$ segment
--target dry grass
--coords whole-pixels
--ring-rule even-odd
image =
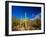
[[[39,19],[37,19],[33,21],[28,19],[27,21],[21,20],[14,18],[12,20],[12,31],[19,31],[30,30],[37,30],[41,29],[41,20]],[[26,25],[25,23],[26,21]]]

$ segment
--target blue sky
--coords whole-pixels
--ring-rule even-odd
[[[26,12],[28,20],[29,19],[31,19],[36,18],[34,17],[41,13],[41,7],[34,7],[22,6],[12,6],[12,16],[16,16],[15,17],[20,19],[22,15],[22,18],[25,18],[25,12]]]

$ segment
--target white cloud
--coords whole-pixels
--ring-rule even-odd
[[[41,14],[40,12],[39,14],[38,14],[33,18],[29,20],[31,20],[40,19],[41,17],[40,18]]]

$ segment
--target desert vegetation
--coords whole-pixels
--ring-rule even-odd
[[[22,20],[15,17],[12,17],[12,31],[19,31],[30,30],[40,30],[41,28],[41,20],[40,19],[30,20],[31,19],[23,20],[25,19]]]

